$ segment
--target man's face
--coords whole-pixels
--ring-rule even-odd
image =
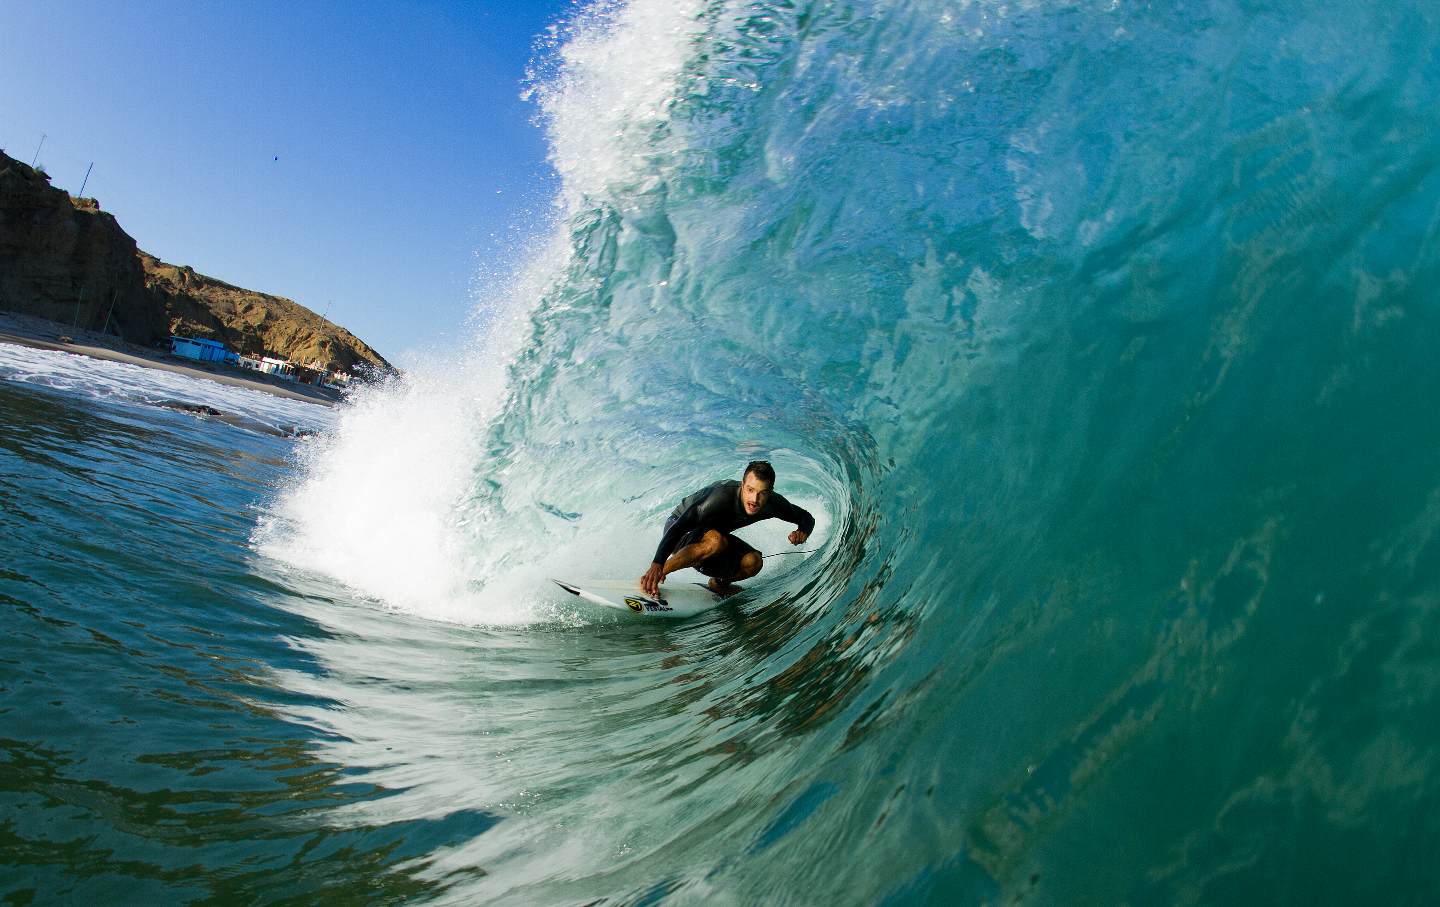
[[[754,515],[762,509],[771,494],[772,485],[759,478],[752,473],[747,473],[744,477],[740,491],[742,504],[747,514]]]

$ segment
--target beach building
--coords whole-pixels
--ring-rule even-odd
[[[260,359],[260,371],[287,380],[295,380],[294,365],[288,361],[266,356]]]
[[[315,385],[319,385],[323,378],[323,372],[307,366],[296,365],[294,368],[294,380],[302,384]]]
[[[238,359],[237,355],[228,350],[221,342],[209,339],[172,336],[171,341],[171,353],[200,361],[227,362]]]

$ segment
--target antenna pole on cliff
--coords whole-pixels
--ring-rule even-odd
[[[47,136],[47,135],[43,133],[34,156],[32,159],[31,168],[33,169],[38,158],[41,149]]]
[[[85,187],[88,182],[88,178],[93,168],[93,162],[91,162],[87,168],[87,172],[77,195],[77,197],[83,197]]]
[[[101,331],[102,335],[108,334],[108,328],[115,303],[118,296],[118,290],[112,291],[112,300],[109,308],[107,311],[107,315],[104,326]]]

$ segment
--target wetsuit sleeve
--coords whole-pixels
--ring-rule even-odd
[[[808,536],[813,532],[815,522],[814,518],[809,512],[778,495],[772,495],[772,516],[797,525],[798,528]]]
[[[690,500],[688,504],[670,524],[668,529],[663,535],[652,562],[663,565],[685,534],[700,526],[700,505],[703,500],[703,495],[696,500]]]

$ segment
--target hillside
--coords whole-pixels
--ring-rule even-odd
[[[96,199],[76,198],[50,185],[46,175],[0,152],[0,308],[118,335],[128,341],[148,345],[162,344],[173,334],[217,339],[241,354],[274,356],[300,364],[350,371],[367,367],[389,370],[389,363],[375,350],[349,332],[287,298],[239,288],[181,266],[171,265],[141,250],[110,213],[101,210]]]
[[[168,264],[141,250],[139,256],[148,293],[165,307],[170,334],[218,339],[234,350],[249,355],[275,355],[306,366],[317,362],[326,368],[353,371],[357,365],[389,369],[389,363],[362,340],[290,299],[236,287],[185,267]]]

